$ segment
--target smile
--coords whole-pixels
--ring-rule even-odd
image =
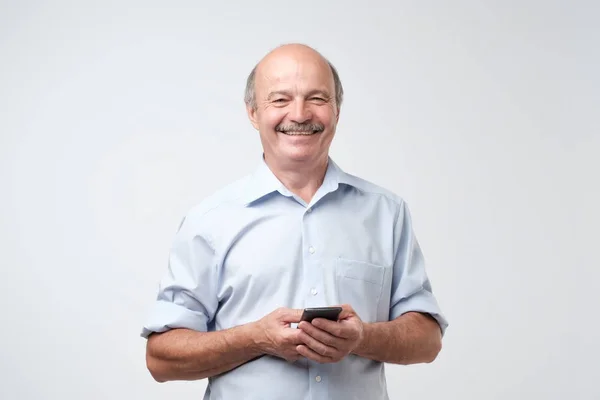
[[[307,136],[312,135],[319,132],[320,131],[290,131],[286,132],[281,132],[287,135],[294,136]]]

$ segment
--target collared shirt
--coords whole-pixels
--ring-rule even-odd
[[[170,253],[168,271],[160,283],[158,295],[141,336],[181,327],[201,331],[222,330],[258,320],[279,307],[301,308],[350,304],[364,322],[390,321],[409,311],[429,313],[436,319],[444,333],[448,324],[439,308],[424,266],[424,259],[414,233],[408,208],[400,197],[376,185],[344,172],[329,158],[324,181],[309,204],[285,188],[262,160],[254,173],[233,183],[203,201],[188,212],[178,230]],[[313,400],[388,399],[383,363],[350,354],[338,363],[322,364],[305,359],[291,363],[273,356],[260,357],[218,377],[210,378],[204,399],[260,399]]]

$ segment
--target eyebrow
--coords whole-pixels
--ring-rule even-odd
[[[270,92],[267,98],[267,100],[271,100],[274,97],[278,95],[281,95],[291,97],[291,95],[288,91],[282,90],[278,91],[276,91]]]
[[[318,90],[313,90],[308,93],[307,97],[311,97],[315,95],[319,95],[328,99],[331,98],[331,95],[327,92],[328,91],[316,89]]]
[[[328,99],[332,96],[326,91],[318,89],[314,89],[307,93],[307,97],[310,97],[315,95],[319,95]],[[291,97],[292,97],[291,93],[289,91],[283,90],[280,90],[276,91],[270,92],[268,96],[267,95],[267,100],[271,100],[274,97],[280,95]]]

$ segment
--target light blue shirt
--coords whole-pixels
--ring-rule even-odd
[[[402,199],[389,191],[342,171],[330,157],[324,181],[309,205],[285,188],[262,159],[256,171],[210,196],[187,213],[175,237],[169,259],[168,271],[160,283],[158,295],[142,332],[143,337],[172,328],[187,328],[199,331],[222,330],[255,321],[279,307],[297,308],[350,304],[364,322],[389,321],[411,310],[432,314],[444,333],[448,323],[439,308],[424,266],[424,259],[414,233],[408,208]],[[388,399],[383,363],[352,355],[337,363],[321,364],[304,359],[293,363],[271,356],[264,356],[220,376],[210,378],[204,399],[245,400],[260,399],[313,400]]]

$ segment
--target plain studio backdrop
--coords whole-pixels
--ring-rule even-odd
[[[169,247],[182,216],[189,208],[219,188],[253,170],[261,158],[260,139],[245,115],[243,91],[247,74],[264,53],[285,42],[305,42],[320,51],[338,67],[347,94],[331,155],[342,168],[396,192],[409,203],[436,296],[450,323],[442,351],[434,364],[386,367],[391,399],[599,399],[600,359],[598,325],[600,262],[598,254],[600,144],[599,3],[578,1],[474,1],[449,2],[250,1],[224,2],[48,2],[2,1],[0,8],[0,260],[1,266],[0,399],[201,399],[207,381],[155,384],[145,367],[145,340],[138,336],[166,266]]]

